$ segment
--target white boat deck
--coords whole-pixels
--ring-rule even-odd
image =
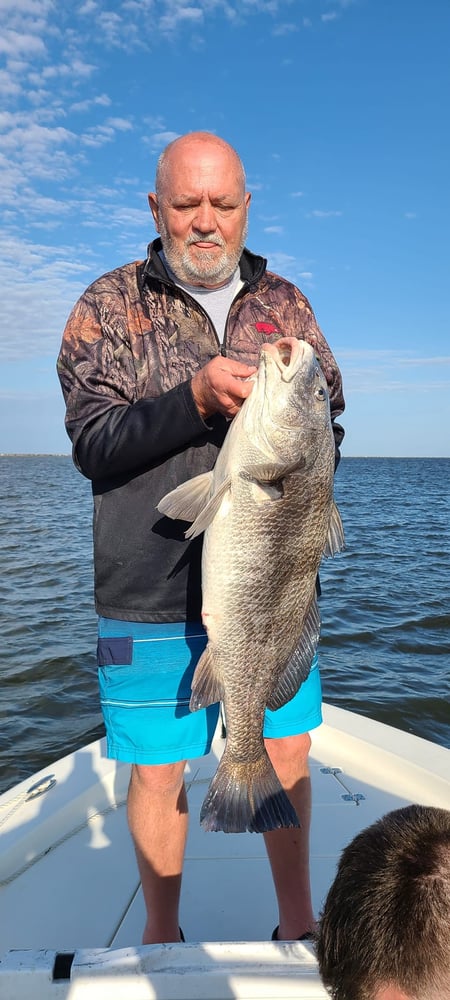
[[[126,996],[127,1000],[183,998],[286,997],[326,997],[318,979],[312,945],[268,943],[278,921],[276,903],[262,837],[255,834],[204,833],[197,815],[223,744],[217,737],[213,754],[190,763],[187,780],[191,819],[184,874],[180,920],[188,944],[140,947],[145,912],[126,820],[125,801],[130,768],[102,758],[100,744],[95,742],[40,773],[40,778],[54,773],[57,783],[42,795],[31,799],[25,794],[37,776],[0,797],[0,996],[6,1000],[92,997],[96,1000]],[[324,706],[325,723],[313,733],[312,765],[313,809],[311,836],[311,872],[314,908],[318,914],[343,846],[361,829],[386,812],[413,801],[450,808],[450,751],[342,710]],[[55,953],[75,953],[69,978],[54,979]]]

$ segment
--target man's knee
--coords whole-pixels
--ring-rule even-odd
[[[132,764],[130,785],[134,788],[147,794],[160,795],[169,795],[178,793],[183,784],[186,761],[182,761],[168,764],[148,765]]]
[[[309,733],[304,733],[281,738],[269,738],[265,740],[266,748],[275,770],[284,772],[286,770],[297,772],[300,776],[308,773],[308,757],[311,746],[311,738]]]

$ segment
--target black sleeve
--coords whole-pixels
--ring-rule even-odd
[[[132,404],[115,404],[81,428],[67,421],[67,430],[73,441],[74,461],[82,473],[89,479],[106,479],[136,471],[187,445],[208,430],[196,407],[192,394],[190,382],[184,382],[159,397],[139,400]]]

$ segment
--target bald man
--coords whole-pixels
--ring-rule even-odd
[[[146,260],[129,263],[99,278],[84,292],[68,319],[58,360],[58,371],[66,404],[66,429],[72,441],[75,466],[93,482],[95,602],[99,620],[98,657],[100,696],[106,729],[108,757],[132,763],[127,812],[147,909],[144,944],[180,940],[178,914],[188,817],[184,777],[185,761],[209,752],[220,706],[189,712],[191,678],[207,639],[201,620],[201,539],[185,540],[185,524],[159,516],[156,507],[163,495],[181,483],[212,468],[231,421],[251,391],[262,343],[292,335],[313,344],[329,385],[337,464],[343,431],[335,421],[344,409],[340,372],[307,300],[298,288],[267,270],[265,259],[245,249],[250,198],[240,157],[226,141],[210,133],[192,132],[175,140],[163,151],[157,166],[155,191],[149,194],[149,204],[159,238],[150,243]],[[264,734],[271,761],[301,820],[301,829],[277,829],[264,833],[279,906],[276,940],[309,937],[314,926],[309,877],[309,829],[311,798],[308,764],[309,731],[321,722],[321,691],[317,657],[308,678],[294,699],[276,712],[266,712]]]

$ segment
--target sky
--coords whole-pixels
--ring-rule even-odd
[[[269,267],[296,283],[307,296],[342,371],[346,399],[344,456],[450,456],[449,191],[450,5],[447,0],[255,0],[22,0],[0,0],[0,453],[70,453],[70,443],[64,428],[64,409],[55,364],[65,322],[77,298],[95,277],[128,261],[145,257],[147,244],[155,235],[146,195],[153,190],[156,160],[167,142],[186,131],[213,131],[235,146],[243,160],[252,197],[247,246],[268,259]]]

